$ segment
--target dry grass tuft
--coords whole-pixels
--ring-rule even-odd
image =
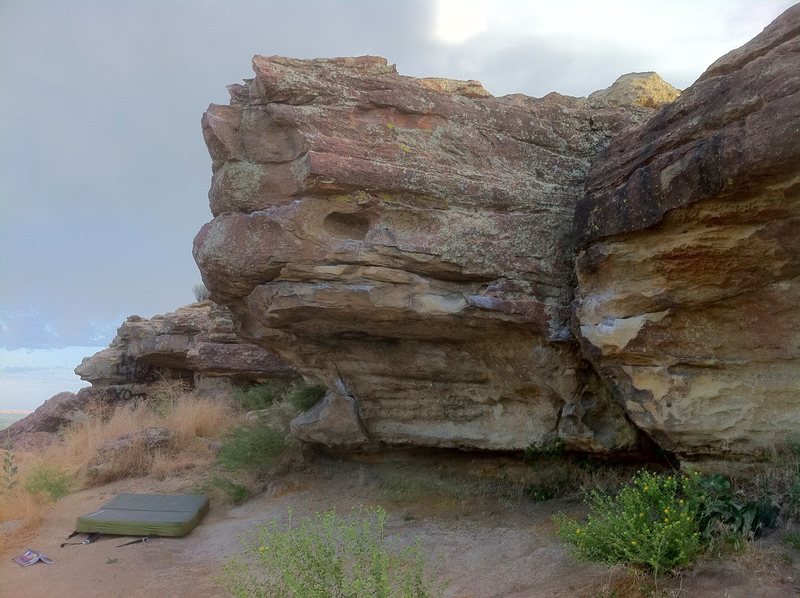
[[[63,433],[60,441],[41,451],[17,451],[12,454],[17,469],[14,474],[14,487],[0,494],[0,527],[5,521],[14,532],[1,534],[0,550],[20,540],[40,523],[42,507],[69,491],[126,477],[153,475],[163,479],[192,469],[211,468],[215,461],[219,439],[241,418],[228,403],[199,397],[187,392],[184,387],[168,382],[157,386],[155,394],[143,401],[111,407],[101,402],[92,403]],[[92,467],[102,446],[120,437],[141,431],[146,428],[167,428],[172,434],[169,445],[159,450],[148,450],[143,442],[135,442],[126,450],[115,452],[99,474],[91,475]]]
[[[33,532],[41,524],[43,502],[42,497],[30,494],[21,489],[16,489],[10,493],[0,496],[0,529],[4,530],[0,534],[0,552],[4,551],[11,546],[21,542]],[[3,529],[4,524],[9,529]]]

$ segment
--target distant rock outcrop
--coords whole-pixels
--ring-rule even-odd
[[[297,373],[271,351],[244,341],[237,336],[228,310],[209,301],[204,301],[179,308],[173,312],[147,319],[136,316],[129,317],[118,330],[117,335],[108,348],[84,359],[75,371],[82,379],[92,383],[94,388],[102,388],[108,395],[124,399],[146,394],[147,386],[160,380],[180,379],[200,392],[207,390],[218,392],[226,388],[230,382],[247,383],[262,381],[277,377],[295,377]]]
[[[667,450],[686,456],[757,453],[800,432],[800,7],[792,7],[751,42],[716,61],[676,102],[665,107],[645,124],[618,135],[595,162],[578,209],[577,226],[583,248],[577,260],[577,304],[575,317],[584,353],[613,390],[633,422]]]
[[[230,307],[247,339],[276,351],[285,360],[332,389],[328,399],[295,430],[306,441],[346,445],[381,443],[513,450],[562,438],[570,448],[601,452],[638,450],[640,438],[617,403],[596,392],[573,343],[569,322],[572,297],[573,215],[590,162],[616,132],[652,116],[634,75],[615,84],[614,103],[551,94],[541,100],[518,95],[495,99],[476,82],[403,77],[381,57],[308,60],[255,56],[255,79],[230,87],[231,105],[209,107],[202,128],[214,164],[209,206],[215,218],[196,235],[194,254],[213,299]],[[646,89],[657,89],[648,73]]]
[[[673,102],[680,96],[681,91],[663,80],[661,76],[654,72],[645,72],[643,73],[631,73],[620,76],[610,87],[592,93],[588,98],[590,104],[626,106],[638,106],[652,108],[657,108]]]
[[[295,378],[299,374],[271,351],[244,341],[237,336],[228,310],[208,300],[179,308],[175,311],[148,319],[132,315],[119,327],[117,335],[108,348],[84,359],[75,371],[83,379],[93,384],[76,393],[62,392],[48,400],[30,415],[14,423],[3,431],[1,440],[7,440],[17,448],[37,448],[52,442],[59,431],[83,415],[93,400],[111,407],[118,402],[147,397],[157,382],[180,380],[198,393],[218,397],[228,397],[234,385],[246,385],[276,378]]]
[[[0,433],[0,441],[9,443],[16,448],[36,449],[41,448],[51,443],[61,429],[73,422],[79,413],[83,412],[89,403],[98,396],[98,392],[91,388],[85,388],[76,393],[67,391],[59,393],[47,400],[32,413],[22,419],[15,422]]]

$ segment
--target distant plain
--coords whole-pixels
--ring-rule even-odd
[[[27,411],[9,410],[0,410],[0,430],[4,429],[16,421],[25,417],[28,413]]]

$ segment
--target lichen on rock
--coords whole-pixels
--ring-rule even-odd
[[[305,439],[331,444],[408,445],[516,450],[558,437],[560,414],[583,396],[582,363],[572,341],[569,323],[572,294],[572,217],[591,160],[616,132],[651,115],[653,110],[621,101],[616,105],[563,96],[494,98],[477,83],[400,76],[383,58],[367,57],[310,61],[258,56],[253,59],[255,78],[233,88],[230,106],[209,106],[202,128],[213,161],[210,203],[214,218],[196,237],[194,254],[213,299],[230,307],[247,339],[276,351],[285,361],[332,389],[343,382],[360,420],[349,441],[339,432],[326,435],[321,417],[295,430]],[[619,436],[581,431],[580,448],[593,451],[638,450],[638,436],[617,409]]]

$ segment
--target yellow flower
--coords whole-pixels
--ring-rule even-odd
[[[263,546],[259,546],[257,550],[258,550],[259,554],[264,554],[265,551],[266,553],[266,547],[262,545]]]
[[[664,508],[664,513],[669,513],[669,508]]]

